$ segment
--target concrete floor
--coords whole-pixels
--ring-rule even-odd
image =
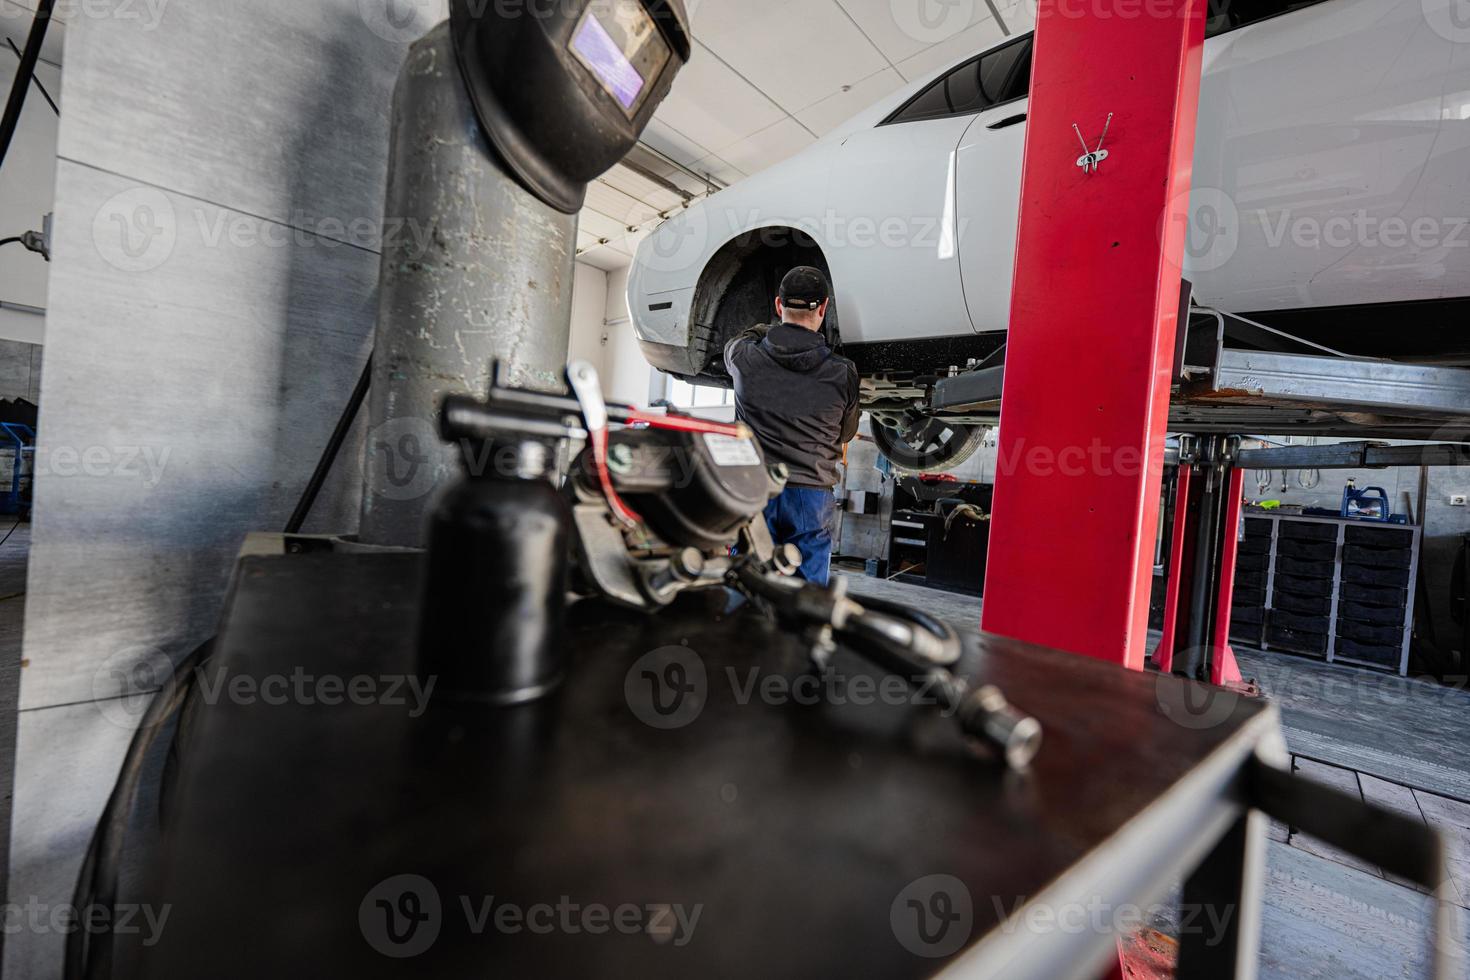
[[[1237,650],[1244,675],[1255,678],[1281,708],[1286,737],[1296,771],[1436,826],[1449,836],[1453,852],[1448,870],[1453,900],[1470,909],[1470,803],[1470,791],[1470,749],[1465,733],[1470,724],[1470,692],[1272,653]],[[1424,976],[1428,961],[1430,903],[1426,896],[1345,853],[1279,824],[1270,831],[1262,924],[1260,976],[1266,980],[1366,980]],[[920,606],[962,629],[978,629],[982,599],[851,574],[848,589],[856,599],[868,594]]]

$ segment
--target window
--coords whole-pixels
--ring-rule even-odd
[[[883,123],[889,124],[973,114],[995,105],[1025,97],[1029,90],[1031,55],[1031,36],[1027,35],[959,66],[930,85]]]
[[[1209,10],[1206,33],[1209,38],[1270,18],[1316,5],[1325,0],[1209,0]]]
[[[670,377],[666,398],[675,408],[685,411],[704,408],[715,408],[734,405],[733,390],[704,385],[692,385]]]

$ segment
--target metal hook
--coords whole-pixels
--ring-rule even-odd
[[[1073,128],[1083,149],[1083,155],[1077,160],[1077,165],[1089,174],[1097,172],[1101,163],[1108,158],[1109,152],[1102,148],[1109,133],[1114,114],[1110,112],[1107,117],[1103,133],[1098,142],[1096,149],[1090,150],[1078,124],[1074,123]]]

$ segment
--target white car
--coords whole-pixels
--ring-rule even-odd
[[[1395,357],[1470,347],[1470,31],[1461,0],[1211,0],[1185,268],[1198,302],[1354,352]],[[1003,346],[1011,293],[1032,42],[1030,34],[1011,38],[887,97],[800,153],[667,221],[640,244],[630,277],[628,302],[641,346],[653,366],[691,382],[729,386],[720,355],[732,334],[773,317],[774,288],[789,267],[808,263],[828,270],[836,299],[827,327],[834,344],[858,364],[879,447],[897,464],[916,471],[949,469],[975,450],[983,431],[963,419],[930,418],[926,399],[935,376],[981,361]]]

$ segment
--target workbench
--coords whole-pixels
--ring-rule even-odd
[[[960,671],[977,682],[994,683],[1045,727],[1045,744],[1028,774],[1008,773],[968,745],[935,709],[890,697],[866,663],[839,652],[831,669],[847,683],[805,699],[806,648],[730,591],[698,593],[654,618],[583,600],[569,614],[573,666],[558,695],[521,708],[469,711],[438,706],[415,718],[407,687],[396,689],[401,703],[347,704],[353,677],[388,681],[414,672],[420,555],[322,553],[241,559],[214,657],[186,712],[163,813],[164,841],[145,894],[172,909],[161,943],[123,956],[149,978],[316,976],[924,977],[936,974],[1093,979],[1115,953],[1114,930],[1076,927],[1097,909],[1122,911],[1158,900],[1184,878],[1186,902],[1240,910],[1220,936],[1185,934],[1180,976],[1252,975],[1264,817],[1247,809],[1253,766],[1285,758],[1276,708],[1264,702],[990,636],[971,637]],[[547,935],[498,928],[482,913],[505,905],[579,909]],[[309,695],[278,704],[228,694],[274,678],[305,675]],[[647,928],[592,932],[583,910],[642,908]],[[310,679],[340,678],[335,706]],[[674,683],[685,697],[655,691],[650,677]],[[699,912],[692,929],[678,926],[678,910]]]

